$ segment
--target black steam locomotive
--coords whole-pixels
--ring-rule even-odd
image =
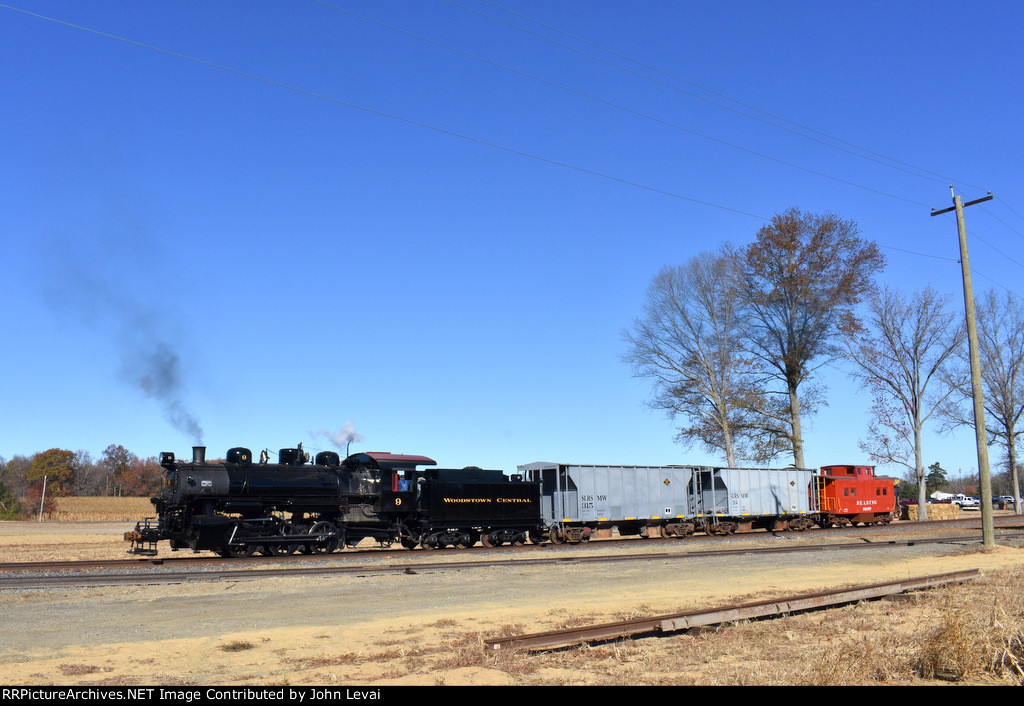
[[[134,554],[156,554],[156,543],[167,539],[173,549],[211,550],[227,557],[245,557],[257,552],[269,555],[327,553],[370,537],[387,547],[396,542],[407,548],[469,547],[479,542],[488,548],[506,543],[517,545],[541,536],[540,484],[473,467],[461,469],[420,469],[436,463],[428,457],[375,452],[354,454],[343,460],[336,452],[318,452],[312,463],[300,443],[297,448],[280,449],[278,463],[269,463],[266,450],[257,463],[247,448],[231,448],[225,461],[206,462],[205,447],[194,447],[191,462],[177,461],[170,451],[160,454],[165,476],[160,494],[152,499],[158,517],[145,519],[125,535]]]

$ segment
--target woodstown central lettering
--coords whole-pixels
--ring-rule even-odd
[[[446,497],[442,500],[446,503],[526,503],[530,503],[531,499],[517,498],[498,498],[494,499],[488,498],[456,498]]]

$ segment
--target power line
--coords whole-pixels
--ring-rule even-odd
[[[1019,262],[1009,255],[993,245],[973,231],[969,230],[965,228],[965,232],[989,247],[1010,262],[1024,268],[1024,264]],[[976,205],[995,198],[990,191],[987,197],[970,202],[964,205]],[[939,214],[947,212],[945,211],[939,211]],[[952,217],[947,214],[947,219]],[[984,206],[980,207],[984,210]]]
[[[981,211],[982,210],[987,213],[993,218],[1008,228],[1012,232],[1023,239],[1024,237],[1021,233],[1004,221],[990,211],[986,208],[982,207]]]
[[[952,262],[958,262],[955,258],[951,258],[944,256],[934,255],[891,246],[884,245],[879,243],[879,247],[890,250],[911,254],[917,256],[924,257]]]
[[[196,63],[237,75],[266,84],[371,114],[423,128],[516,155],[583,173],[666,196],[766,221],[771,218],[716,203],[687,196],[583,167],[512,148],[468,135],[364,106],[213,62],[116,35],[5,4],[0,3],[0,7],[61,25]],[[880,247],[917,256],[956,261],[945,257],[879,244]]]
[[[982,188],[881,154],[745,103],[676,75],[601,46],[525,15],[504,7],[491,0],[482,0],[499,9],[611,55],[695,87],[710,94],[724,99],[735,104],[824,137],[860,151],[860,153],[824,141],[707,98],[606,60],[459,3],[454,0],[444,0],[448,3],[584,56],[686,94],[725,109],[829,147],[916,176],[945,184],[953,181],[977,189]]]
[[[494,61],[441,42],[357,13],[322,0],[311,0],[315,3],[362,20],[414,38],[518,75],[657,123],[746,153],[840,183],[915,205],[928,206],[928,204],[887,192],[793,163],[683,126],[678,124],[549,80]]]
[[[902,248],[877,243],[880,248],[926,258],[935,259],[953,263],[958,263],[959,259],[919,252]],[[972,273],[988,281],[994,285],[1003,289],[1008,292],[1013,292],[1009,288],[981,272],[972,264],[971,269]]]
[[[313,2],[362,20],[394,31],[510,72],[687,133],[752,154],[756,156],[819,176],[885,196],[917,205],[928,206],[926,204],[804,167],[725,140],[701,133],[677,124],[555,82],[537,76],[393,25],[352,11],[322,0],[313,0]],[[491,0],[482,0],[493,6],[546,28],[623,59],[658,72],[745,107],[883,158],[940,177],[932,172],[879,154],[819,131],[751,106],[705,87],[638,61],[504,7]],[[453,0],[444,0],[450,4],[513,28],[604,63],[609,63],[568,46],[463,5]],[[951,260],[947,258],[888,246],[879,245],[884,248],[924,257]],[[1015,264],[1024,266],[973,232],[967,232]],[[979,273],[984,278],[996,284],[992,279]]]
[[[1003,204],[1009,210],[1017,216],[1023,220],[1024,220],[1024,216],[1019,213],[1008,205],[1004,200],[997,196],[996,200]]]
[[[396,121],[419,127],[519,156],[546,163],[673,198],[766,221],[770,218],[712,202],[691,197],[594,170],[527,152],[447,129],[364,106],[213,62],[87,27],[0,3],[0,7],[65,26],[161,53],[227,72],[270,85]]]

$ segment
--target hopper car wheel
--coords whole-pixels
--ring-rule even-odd
[[[518,547],[523,546],[526,542],[526,535],[523,533],[517,533],[511,542],[512,546]]]
[[[495,540],[490,533],[482,533],[480,539],[480,541],[483,546],[487,548],[493,548],[500,545],[501,543]]]
[[[466,549],[471,548],[475,543],[475,539],[468,533],[461,533],[455,545],[459,549]]]

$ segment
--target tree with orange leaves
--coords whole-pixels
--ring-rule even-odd
[[[815,370],[843,353],[842,338],[861,328],[854,309],[873,287],[874,278],[886,262],[875,243],[861,238],[856,224],[829,213],[818,215],[792,208],[777,216],[759,230],[753,243],[735,252],[736,283],[743,302],[747,349],[763,363],[767,391],[758,410],[764,435],[791,449],[796,467],[805,467],[801,414],[807,413],[804,391]]]

